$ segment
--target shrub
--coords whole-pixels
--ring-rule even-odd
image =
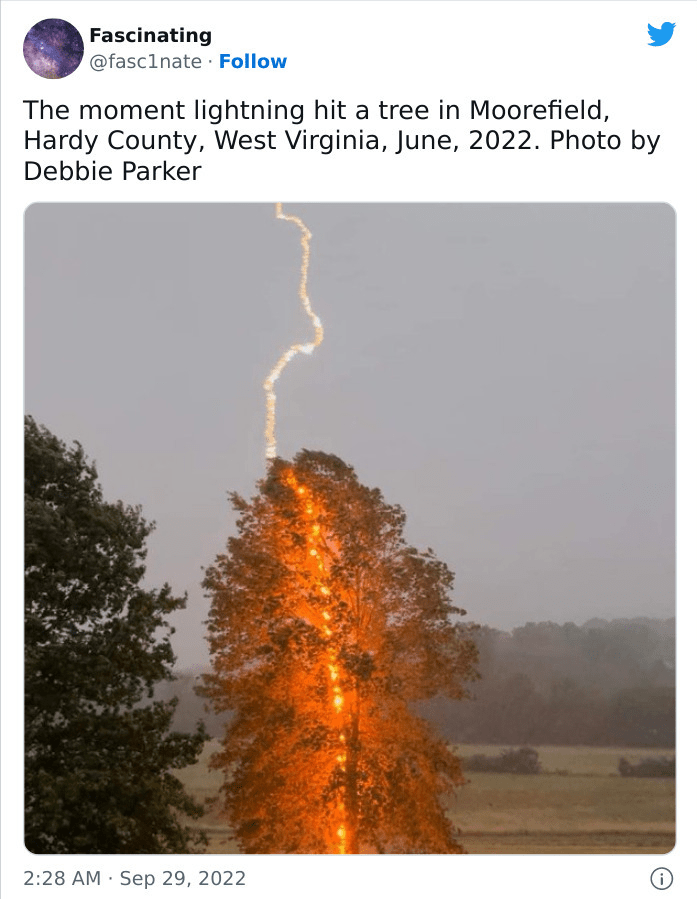
[[[542,771],[537,750],[526,747],[504,750],[497,756],[486,756],[482,754],[477,754],[463,759],[463,768],[470,772],[510,773],[515,774],[538,774]]]
[[[618,766],[618,770],[621,776],[626,777],[675,777],[675,756],[671,757],[657,757],[644,759],[633,765],[629,763],[626,759],[620,758]]]

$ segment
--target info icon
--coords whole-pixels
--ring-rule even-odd
[[[43,78],[52,79],[64,78],[76,70],[83,58],[84,46],[81,35],[73,25],[63,19],[44,19],[33,26],[24,39],[23,52],[26,63],[32,71]]]
[[[651,882],[654,887],[659,890],[664,890],[669,888],[673,882],[673,877],[672,873],[668,868],[661,867],[654,870],[651,875]]]

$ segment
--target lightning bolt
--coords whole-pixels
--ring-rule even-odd
[[[323,328],[319,318],[312,309],[307,291],[311,233],[302,220],[298,216],[284,214],[282,203],[276,203],[276,218],[291,222],[301,230],[302,256],[298,297],[314,328],[314,339],[311,343],[294,344],[281,355],[264,382],[264,389],[266,393],[266,426],[265,430],[266,448],[266,457],[269,461],[277,456],[275,430],[276,396],[274,389],[277,380],[288,363],[299,353],[310,355],[323,339]]]
[[[344,718],[345,695],[341,685],[343,679],[337,647],[333,642],[332,615],[331,611],[333,599],[328,579],[330,575],[323,559],[322,545],[326,538],[322,536],[321,507],[315,500],[309,488],[299,483],[292,469],[285,471],[285,483],[291,487],[304,511],[304,515],[308,523],[306,537],[309,557],[307,567],[313,576],[314,585],[325,599],[327,605],[321,613],[321,621],[316,619],[318,628],[320,627],[327,643],[327,669],[332,687],[332,697],[331,704],[338,723],[338,742],[335,759],[340,772],[345,776],[347,767],[347,755],[346,734]],[[346,854],[348,845],[344,788],[336,804],[335,836],[338,838],[337,849],[338,854]]]

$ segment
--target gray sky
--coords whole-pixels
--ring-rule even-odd
[[[285,213],[300,215],[313,233],[308,294],[325,327],[325,341],[312,356],[294,358],[278,382],[278,451],[286,459],[303,447],[335,453],[354,466],[361,480],[407,510],[407,538],[419,548],[430,546],[456,573],[455,599],[475,621],[506,629],[534,620],[584,621],[591,617],[671,616],[674,610],[674,214],[664,205],[284,204]],[[149,540],[148,581],[190,593],[188,609],[175,617],[178,667],[206,662],[201,574],[235,529],[226,491],[250,494],[265,470],[263,378],[289,343],[312,339],[312,328],[297,299],[300,257],[299,229],[275,218],[274,204],[38,204],[26,214],[26,410],[65,441],[79,440],[96,464],[107,498],[138,504],[158,528]]]

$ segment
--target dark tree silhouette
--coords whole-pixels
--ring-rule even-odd
[[[476,648],[450,618],[463,613],[449,601],[453,575],[430,551],[419,552],[404,541],[405,514],[400,507],[386,504],[379,490],[361,486],[352,468],[334,456],[304,450],[290,463],[275,459],[251,502],[233,494],[232,504],[239,513],[238,534],[207,572],[204,584],[212,600],[208,626],[214,673],[207,677],[204,692],[219,712],[235,710],[214,765],[226,771],[225,806],[235,835],[246,852],[461,852],[441,803],[442,795],[463,781],[458,760],[412,710],[412,703],[440,694],[464,699],[466,682],[475,677]]]
[[[175,702],[146,704],[156,682],[172,678],[173,653],[168,637],[167,614],[184,606],[185,600],[173,597],[167,585],[158,590],[145,590],[139,585],[144,573],[145,541],[152,528],[141,516],[139,508],[104,502],[94,466],[89,464],[79,443],[70,448],[28,416],[25,420],[25,843],[33,853],[138,853],[185,852],[203,837],[180,822],[180,813],[195,817],[202,813],[170,771],[195,762],[205,736],[201,727],[195,736],[168,732]]]

